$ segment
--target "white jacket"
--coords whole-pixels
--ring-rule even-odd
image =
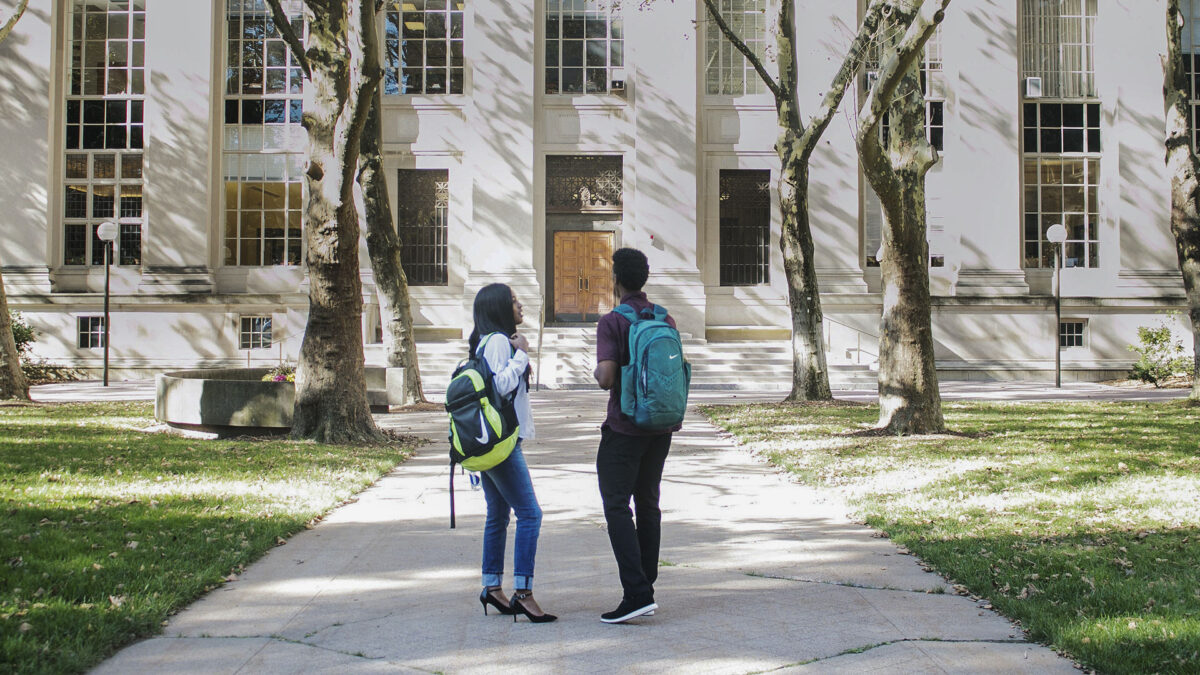
[[[535,438],[535,429],[527,386],[524,378],[524,374],[529,365],[529,356],[525,351],[513,348],[506,336],[501,333],[494,333],[488,338],[483,350],[483,354],[494,374],[494,386],[498,395],[507,396],[515,389],[517,390],[514,405],[520,427],[519,438],[523,440]]]

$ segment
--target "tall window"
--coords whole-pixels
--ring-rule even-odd
[[[927,141],[939,152],[944,151],[944,125],[946,92],[942,54],[942,32],[939,27],[926,44],[920,70],[920,77],[925,105],[925,128]],[[930,267],[945,267],[945,241],[944,218],[939,208],[943,186],[941,175],[943,164],[938,163],[926,177],[927,236]],[[882,230],[885,218],[879,198],[870,185],[864,182],[866,187],[863,208],[864,231],[863,236],[866,267],[879,267],[878,253],[882,243]],[[864,68],[863,87],[864,95],[876,84],[881,57],[877,42],[869,48]],[[889,114],[885,112],[880,132],[886,145],[890,133]]]
[[[1184,70],[1187,74],[1189,99],[1193,134],[1193,146],[1200,149],[1200,130],[1195,123],[1200,117],[1200,79],[1196,76],[1200,75],[1200,0],[1183,0],[1180,9],[1186,19],[1183,28],[1181,50]]]
[[[113,263],[124,265],[140,265],[143,218],[142,183],[143,118],[145,86],[145,0],[71,0],[70,67],[65,115],[64,210],[64,265],[104,265],[104,246],[95,234],[96,226],[108,220],[119,223]]]
[[[224,261],[227,266],[299,265],[301,258],[302,177],[306,136],[301,124],[302,72],[276,28],[264,0],[229,0],[227,15],[227,53],[224,122],[225,237]],[[294,30],[302,36],[304,28],[298,1],[283,2]]]
[[[925,100],[925,125],[927,138],[931,145],[940,152],[944,150],[944,113],[946,97],[946,90],[943,65],[941,31],[939,27],[926,44],[920,70],[921,85]],[[864,66],[863,90],[865,94],[873,87],[877,79],[880,66],[881,56],[878,43],[874,43],[869,47]],[[889,132],[889,120],[886,112],[881,125],[881,132],[886,144]]]
[[[462,94],[464,87],[464,0],[389,0],[386,16],[386,56],[384,90],[385,94]]]
[[[1099,212],[1100,159],[1101,155],[1100,105],[1096,97],[1093,57],[1094,24],[1097,14],[1097,0],[1022,0],[1024,39],[1022,47],[1022,95],[1024,220],[1023,225],[1024,259],[1025,267],[1053,267],[1056,246],[1047,241],[1044,235],[1052,224],[1063,224],[1067,231],[1063,260],[1064,267],[1097,267],[1100,263]]]
[[[399,169],[398,174],[398,233],[402,246],[402,264],[410,285],[445,286],[448,282],[448,252],[447,243],[449,199],[447,170]]]
[[[610,91],[613,70],[624,67],[624,45],[623,22],[620,15],[620,4],[609,0],[547,0],[546,15],[545,69],[546,89],[547,94],[602,93]]]
[[[708,18],[705,22],[705,46],[706,52],[705,83],[707,94],[736,96],[766,93],[767,87],[749,62],[724,36],[715,22]],[[718,0],[721,15],[730,27],[761,60],[767,62],[764,57],[767,37],[766,12],[767,0]]]
[[[720,282],[721,286],[734,286],[764,284],[769,282],[770,186],[770,170],[721,170],[719,178],[720,187],[719,234],[719,262]]]

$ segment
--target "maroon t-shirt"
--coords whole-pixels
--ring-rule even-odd
[[[621,367],[629,364],[628,337],[630,322],[614,311],[602,316],[597,327],[597,363],[604,361],[614,361]],[[638,427],[622,415],[620,405],[621,373],[618,367],[615,380],[610,392],[606,418],[602,426],[618,433],[637,436],[656,436],[666,432],[645,430]],[[620,304],[627,304],[639,313],[652,306],[644,292],[639,291],[627,294],[621,298]],[[675,328],[675,320],[668,315],[665,322]],[[678,431],[682,425],[677,425],[670,431]]]

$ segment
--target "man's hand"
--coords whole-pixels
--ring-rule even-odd
[[[514,348],[529,353],[529,346],[528,341],[523,334],[515,333],[510,339],[510,343]]]
[[[618,363],[609,359],[598,363],[593,375],[602,390],[610,390],[616,383],[618,371]]]

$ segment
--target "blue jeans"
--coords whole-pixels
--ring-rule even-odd
[[[514,588],[519,589],[531,589],[536,551],[542,516],[519,440],[510,456],[499,465],[481,473],[481,481],[487,505],[487,514],[483,539],[482,582],[484,586],[500,586],[504,569],[504,557],[510,511],[515,512],[517,519],[514,547]]]

